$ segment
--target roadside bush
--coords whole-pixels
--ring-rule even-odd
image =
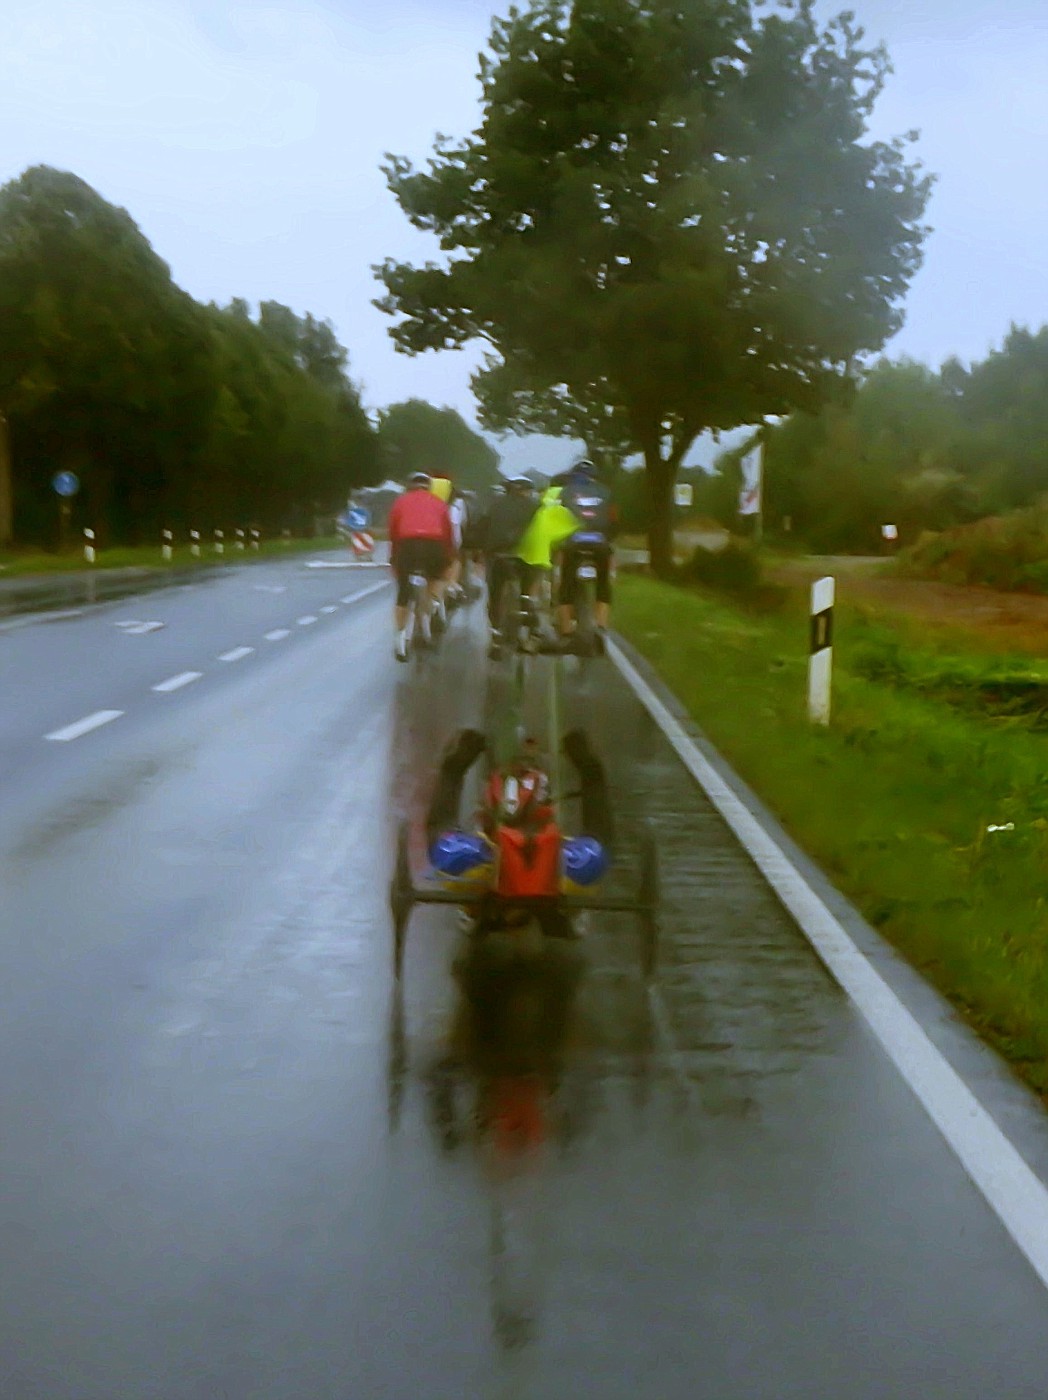
[[[933,535],[923,535],[914,546],[900,554],[900,569],[911,576],[933,578],[953,584],[978,584],[1007,591],[1048,593],[1048,507],[1041,504],[1006,515],[991,517]]]
[[[719,592],[735,595],[752,595],[760,586],[762,579],[761,564],[754,549],[732,541],[723,549],[713,551],[700,546],[695,549],[684,571],[688,580]]]

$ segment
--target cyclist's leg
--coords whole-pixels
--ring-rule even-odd
[[[430,847],[442,832],[459,827],[461,796],[466,775],[486,747],[485,736],[478,730],[466,729],[459,732],[447,745],[443,754],[435,788],[427,814],[426,823],[427,842]]]
[[[399,660],[407,660],[409,615],[414,603],[413,589],[410,581],[418,566],[416,540],[403,541],[398,549],[395,570],[397,591],[394,609],[395,637],[395,654]]]
[[[597,570],[596,589],[596,600],[594,608],[594,623],[602,639],[607,630],[610,620],[611,598],[612,546],[607,542],[595,555],[595,562]]]
[[[584,731],[576,728],[564,736],[563,747],[565,753],[577,771],[580,781],[581,815],[581,835],[594,838],[610,855],[614,838],[614,825],[604,765],[591,746]]]
[[[499,627],[499,607],[502,589],[507,576],[508,563],[504,557],[499,555],[489,555],[487,559],[488,614],[491,627],[493,631],[497,631]]]
[[[574,615],[574,607],[577,588],[577,558],[574,550],[566,545],[561,554],[560,579],[557,614],[558,630],[561,636],[569,636],[572,630]]]

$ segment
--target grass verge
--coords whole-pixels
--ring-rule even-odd
[[[996,692],[1009,667],[1000,657],[950,636],[948,656],[934,634],[910,619],[894,624],[882,615],[872,619],[857,608],[839,608],[836,620],[834,714],[829,730],[814,730],[806,720],[807,619],[796,594],[774,613],[762,614],[713,596],[639,577],[622,576],[618,586],[615,623],[656,668],[712,740],[834,882],[905,956],[928,977],[1041,1095],[1048,1098],[1048,782],[1048,741],[1037,727],[1040,716],[985,706],[977,697]],[[1030,658],[1014,659],[1015,675],[1030,675]],[[892,664],[879,668],[870,657],[889,656]]]
[[[212,543],[203,544],[200,558],[191,555],[188,544],[173,549],[171,562],[164,561],[157,546],[119,547],[99,552],[94,565],[85,562],[81,551],[64,553],[0,551],[0,579],[54,573],[85,573],[108,569],[137,567],[161,570],[176,568],[212,566],[224,562],[243,562],[262,557],[278,557],[289,553],[318,551],[346,547],[338,536],[318,538],[262,541],[258,552],[248,548],[240,550],[227,539],[223,555],[216,554]]]

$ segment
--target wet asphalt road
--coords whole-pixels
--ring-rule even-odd
[[[1043,1290],[883,1054],[608,663],[534,662],[526,691],[527,726],[544,738],[553,705],[563,727],[583,721],[609,763],[621,828],[621,886],[628,889],[641,822],[658,830],[664,866],[663,965],[651,996],[638,978],[636,934],[627,916],[589,921],[579,961],[565,951],[529,976],[493,962],[484,969],[491,1022],[481,1026],[459,989],[478,969],[452,970],[460,938],[449,910],[419,910],[412,927],[403,997],[393,995],[385,892],[395,820],[420,811],[438,748],[460,724],[503,725],[511,685],[485,662],[478,619],[457,618],[438,658],[398,669],[389,654],[388,590],[345,604],[382,575],[311,571],[295,560],[0,636],[0,1259],[0,1395],[5,1400],[393,1400],[398,1397],[635,1400],[869,1400],[890,1397],[1033,1400],[1048,1393],[1048,1307]],[[69,742],[42,736],[107,708],[122,716]],[[151,686],[188,670],[202,677],[168,693]],[[165,621],[164,629],[129,635],[116,622]]]

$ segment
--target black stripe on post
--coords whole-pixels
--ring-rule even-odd
[[[814,655],[818,652],[832,646],[833,618],[833,608],[831,607],[817,613],[812,614],[810,620],[810,654]]]

